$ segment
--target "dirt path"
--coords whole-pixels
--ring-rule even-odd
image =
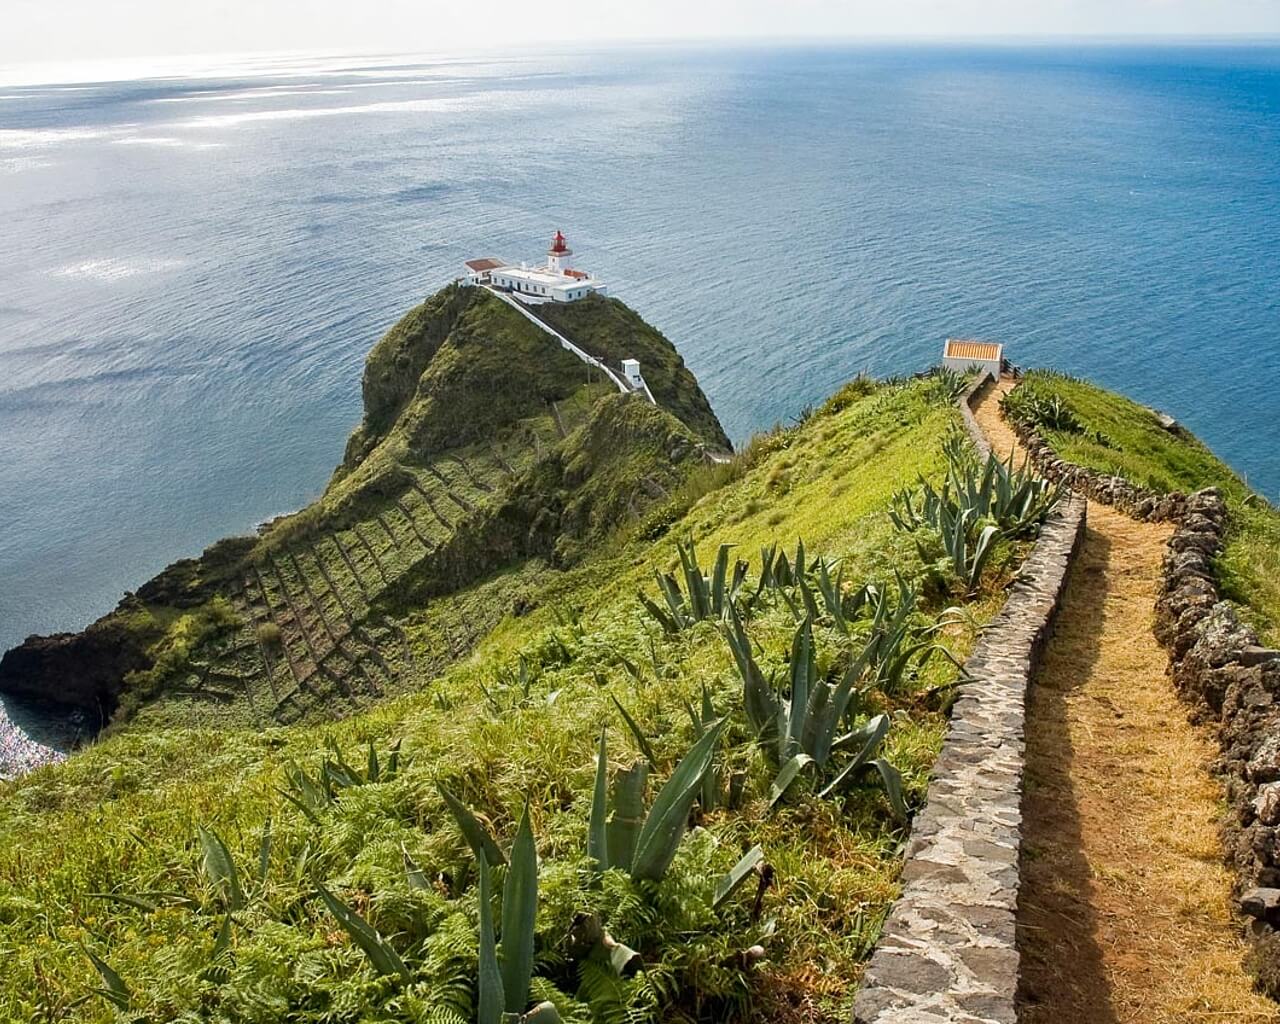
[[[1229,913],[1229,876],[1222,865],[1217,824],[1221,794],[1207,767],[1215,754],[1209,734],[1190,725],[1165,673],[1167,658],[1150,631],[1160,567],[1170,526],[1139,523],[1090,501],[1087,532],[1028,710],[1023,891],[1019,911],[1019,938],[1023,954],[1022,1024],[1172,1024],[1176,1022],[1274,1022],[1280,1020],[1275,1004],[1253,993],[1242,963],[1244,947]],[[1006,381],[984,395],[975,415],[999,455],[1007,453],[1017,440],[998,414],[998,398],[1011,386]]]

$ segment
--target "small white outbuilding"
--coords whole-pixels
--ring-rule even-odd
[[[996,381],[1000,378],[1003,356],[1003,345],[996,343],[964,339],[949,338],[945,341],[942,363],[944,367],[960,372],[964,372],[974,365],[989,373]]]

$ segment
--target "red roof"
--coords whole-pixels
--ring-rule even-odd
[[[474,272],[481,273],[497,269],[506,266],[506,262],[497,258],[489,257],[470,260],[465,261],[465,266]]]
[[[566,269],[562,271],[564,275],[577,279],[585,279],[589,277],[589,274],[583,271],[575,269]]]
[[[958,339],[948,338],[945,344],[945,357],[991,361],[1001,358],[1002,345],[994,343],[965,339]]]

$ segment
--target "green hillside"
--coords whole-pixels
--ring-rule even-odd
[[[1239,604],[1268,643],[1280,645],[1280,514],[1184,427],[1165,428],[1155,412],[1120,395],[1083,381],[1049,371],[1030,371],[1014,395],[1022,394],[1012,411],[1035,420],[1047,442],[1065,460],[1110,475],[1122,476],[1137,484],[1160,492],[1179,491],[1187,493],[1208,487],[1220,487],[1232,513],[1227,545],[1216,563],[1224,594]]]
[[[365,378],[366,416],[322,501],[264,532],[177,567],[118,613],[110,625],[148,638],[152,668],[130,675],[121,703],[133,715],[73,758],[0,788],[0,1020],[315,1022],[498,1020],[494,991],[513,1013],[548,999],[564,1021],[845,1020],[864,957],[895,894],[903,837],[900,803],[919,805],[942,734],[954,664],[997,608],[1028,540],[999,540],[971,588],[887,516],[895,494],[923,477],[936,482],[958,448],[955,379],[852,383],[801,424],[762,435],[723,466],[698,458],[698,444],[718,441],[705,400],[673,358],[666,383],[650,358],[655,394],[684,393],[681,417],[589,382],[488,295],[448,290],[407,316],[372,352]],[[801,695],[795,742],[814,752],[813,722],[840,726],[829,754],[811,764],[758,735],[760,708]],[[531,382],[504,394],[465,352]],[[500,853],[477,860],[468,843],[489,831]],[[658,569],[685,598],[672,610],[653,575]],[[841,684],[849,703],[824,718],[822,700]],[[676,542],[695,544],[698,570],[679,563]],[[449,810],[441,786],[476,816]],[[718,596],[700,612],[697,585]]]
[[[418,683],[466,652],[502,615],[522,577],[568,566],[589,546],[671,489],[700,459],[706,440],[719,445],[723,434],[687,370],[679,387],[690,405],[707,411],[694,432],[668,413],[620,394],[544,332],[486,292],[454,286],[445,289],[405,316],[371,351],[364,378],[365,415],[323,497],[303,511],[274,521],[256,538],[235,538],[211,547],[201,558],[176,563],[80,635],[37,641],[9,653],[0,664],[0,690],[62,700],[124,721],[136,715],[171,723],[201,721],[263,726],[334,717]],[[402,616],[432,598],[475,586],[491,596],[456,615],[453,604],[440,609],[440,645],[415,652],[405,637]],[[649,346],[679,363],[669,342],[647,327]]]

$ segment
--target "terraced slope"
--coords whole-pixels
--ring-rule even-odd
[[[658,598],[653,572],[678,566],[673,541],[692,537],[705,567],[723,543],[749,564],[738,604],[763,586],[761,548],[772,544],[839,562],[844,622],[824,611],[809,620],[799,587],[753,604],[744,624],[760,667],[781,691],[799,636],[812,635],[815,671],[831,681],[867,667],[855,654],[885,627],[856,596],[871,582],[900,601],[896,571],[918,589],[906,622],[962,659],[1003,598],[1019,548],[1002,544],[975,592],[949,590],[886,513],[896,491],[944,472],[943,444],[959,423],[950,382],[857,380],[802,424],[763,435],[727,465],[701,465],[674,481],[656,473],[692,435],[649,403],[621,395],[557,405],[567,436],[540,417],[542,456],[498,444],[515,475],[463,448],[393,461],[414,478],[352,504],[332,535],[310,523],[288,526],[148,588],[153,603],[220,577],[255,621],[287,632],[276,657],[234,638],[258,637],[247,623],[224,635],[221,666],[262,664],[261,711],[299,675],[332,702],[323,665],[351,659],[352,715],[276,728],[230,728],[225,720],[172,714],[182,699],[162,691],[133,721],[70,758],[0,788],[0,1020],[253,1022],[470,1022],[477,1018],[479,888],[475,861],[436,784],[450,786],[510,850],[526,807],[539,860],[533,991],[572,1023],[846,1022],[862,962],[896,893],[905,832],[877,772],[855,776],[858,730],[887,728],[878,754],[901,773],[904,800],[918,806],[942,735],[954,663],[916,651],[881,681],[861,677],[849,732],[831,756],[851,773],[826,793],[808,769],[776,800],[777,747],[760,743],[744,711],[744,685],[724,633],[709,619],[669,633],[636,597]],[[634,877],[622,866],[593,870],[587,841],[602,730],[607,774],[635,780],[649,809],[695,743],[704,699],[725,721],[714,765],[662,877]],[[567,937],[593,915],[640,959],[624,972],[575,952]],[[387,972],[338,920],[321,887],[368,921],[406,966]],[[427,662],[465,629],[496,614],[501,620],[440,672]],[[511,546],[497,570],[448,590],[490,541]],[[427,534],[435,516],[416,483],[455,530],[422,559],[409,519]],[[757,844],[764,860],[737,891],[718,890],[719,881]],[[392,685],[366,643],[416,685],[373,703],[373,687]],[[201,834],[221,836],[242,892],[231,891],[225,859]],[[84,952],[89,949],[120,981],[113,993]],[[361,620],[366,605],[396,613]],[[451,457],[459,452],[487,493]],[[356,468],[387,456],[370,449]],[[512,871],[497,867],[495,891]]]
[[[470,603],[469,615],[451,614],[449,597],[494,577],[495,595],[510,589],[509,572],[569,565],[594,541],[639,515],[699,464],[705,440],[670,413],[616,394],[543,332],[483,290],[450,286],[407,315],[371,351],[364,378],[365,415],[324,495],[312,506],[263,527],[259,537],[223,541],[198,558],[175,564],[81,634],[30,640],[0,661],[0,690],[63,700],[122,720],[140,714],[149,722],[217,720],[262,726],[340,715],[387,694],[408,688],[463,654],[507,609],[500,599]],[[439,601],[449,636],[436,649],[414,650],[401,624],[406,610]],[[697,392],[698,425],[717,444],[723,433],[686,370],[677,390]],[[665,346],[678,365],[671,344],[646,325],[649,350]]]

